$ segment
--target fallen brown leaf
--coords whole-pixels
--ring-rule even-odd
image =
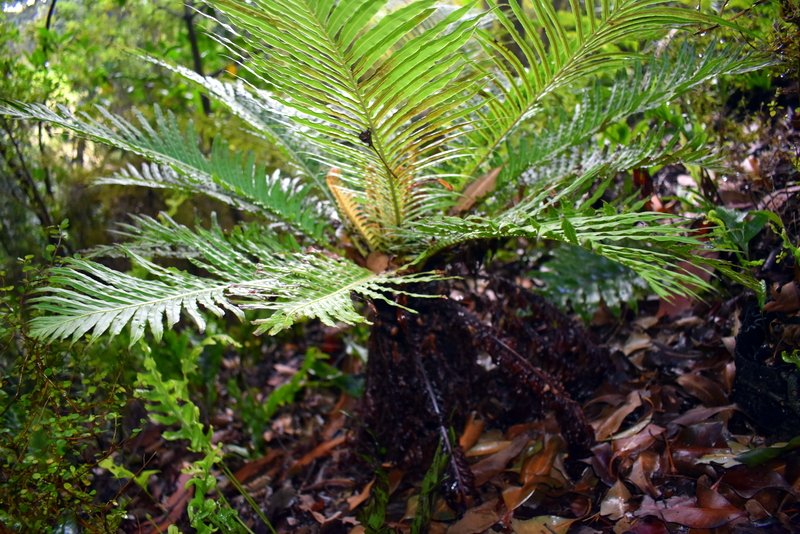
[[[607,517],[615,521],[624,517],[627,512],[631,510],[632,506],[630,502],[631,494],[627,487],[621,480],[617,480],[613,486],[607,492],[600,505],[600,514]]]
[[[479,486],[486,482],[496,475],[505,470],[508,463],[522,452],[530,440],[530,437],[526,434],[519,434],[508,446],[471,466],[471,469],[475,477],[475,485]]]
[[[315,460],[328,454],[334,449],[346,441],[346,435],[342,435],[325,442],[324,442],[316,447],[311,451],[296,461],[290,470],[290,473],[295,473]]]
[[[374,477],[369,483],[365,485],[361,492],[346,499],[350,511],[354,510],[369,498],[372,486],[374,485],[376,479]]]
[[[661,467],[661,460],[659,454],[651,450],[644,450],[639,454],[634,463],[628,478],[642,492],[654,498],[660,496],[661,492],[653,485],[652,480],[653,474],[659,471]]]
[[[593,422],[595,429],[595,436],[598,441],[605,440],[617,431],[625,418],[642,405],[640,393],[637,391],[632,391],[627,397],[624,403],[615,410],[609,415],[604,417],[602,420]]]
[[[469,210],[480,199],[494,190],[496,186],[496,180],[503,166],[499,166],[486,173],[471,183],[464,189],[458,202],[450,211],[451,215],[462,213]]]
[[[478,441],[484,429],[484,422],[481,420],[476,418],[472,413],[459,440],[460,447],[465,451],[469,451]]]
[[[557,516],[540,516],[527,520],[521,520],[513,519],[511,523],[512,530],[516,534],[566,534],[570,527],[577,519],[565,518]]]
[[[728,404],[728,399],[720,384],[702,375],[695,373],[688,373],[677,377],[676,381],[690,394],[700,400],[705,406],[721,406]]]
[[[460,520],[449,527],[446,534],[477,534],[485,531],[497,523],[500,519],[500,515],[497,510],[499,502],[497,498],[488,501],[476,507],[469,509]]]
[[[765,304],[764,309],[765,312],[781,312],[790,313],[800,310],[800,288],[796,281],[791,281],[778,288],[777,285],[770,290],[771,296],[773,300]]]

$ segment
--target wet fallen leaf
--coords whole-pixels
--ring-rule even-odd
[[[501,515],[497,512],[498,500],[495,498],[468,510],[461,519],[448,528],[447,534],[476,534],[484,532],[499,521]]]
[[[507,446],[470,467],[475,477],[475,483],[479,486],[504,470],[509,462],[518,456],[527,445],[531,438],[526,434],[520,434]]]
[[[324,442],[302,457],[294,464],[290,470],[293,473],[298,471],[320,457],[326,456],[334,449],[346,441],[346,435],[342,435],[325,442]]]
[[[483,431],[485,426],[483,421],[475,417],[475,413],[471,415],[459,440],[460,447],[465,451],[469,451],[478,441]]]
[[[638,391],[632,391],[628,396],[623,404],[617,408],[614,412],[593,424],[595,427],[595,438],[599,441],[605,440],[617,431],[624,420],[629,415],[642,405],[641,397]]]
[[[683,426],[688,426],[705,421],[717,414],[720,413],[736,410],[737,408],[735,404],[727,404],[729,405],[711,407],[699,406],[691,409],[671,421],[671,423]]]
[[[727,470],[722,476],[719,481],[720,486],[724,485],[730,487],[738,495],[745,498],[750,498],[765,489],[779,489],[790,493],[792,489],[782,475],[775,471],[766,467],[749,468],[743,465],[739,465]]]
[[[389,267],[390,261],[389,256],[384,253],[377,251],[371,251],[367,257],[366,261],[366,265],[369,270],[376,274],[382,273]]]
[[[560,481],[550,475],[559,452],[564,450],[566,445],[561,437],[557,435],[552,435],[547,440],[543,449],[524,461],[520,471],[520,480],[524,486],[512,486],[505,489],[502,494],[507,510],[513,510],[526,502],[541,487],[553,488],[562,485]]]
[[[539,516],[528,520],[521,520],[513,519],[511,523],[512,530],[516,534],[566,534],[570,527],[577,519],[565,518],[557,516]]]
[[[632,506],[630,502],[631,494],[627,487],[621,480],[617,480],[613,486],[607,492],[600,505],[600,514],[616,521],[622,518],[627,512],[631,510]]]
[[[764,309],[765,312],[781,312],[790,313],[800,310],[800,285],[795,281],[791,281],[780,287],[774,287],[770,290],[771,296],[773,300],[765,304]]]
[[[650,423],[639,432],[633,436],[617,440],[613,442],[613,447],[615,451],[612,461],[616,458],[633,454],[648,448],[654,444],[660,435],[664,433],[666,429],[655,424]]]
[[[717,528],[732,522],[744,516],[746,512],[734,506],[713,489],[707,486],[701,477],[697,485],[697,499],[685,496],[673,497],[665,501],[657,502],[646,495],[641,506],[635,513],[639,517],[653,515],[669,523],[676,523],[691,528]]]
[[[651,337],[647,334],[643,332],[633,332],[623,346],[622,351],[627,357],[639,350],[642,350],[650,347],[652,343]]]
[[[659,471],[661,467],[660,457],[656,452],[649,450],[645,450],[640,453],[636,459],[628,479],[643,492],[655,498],[662,494],[653,484],[652,479],[653,474]]]
[[[468,185],[464,190],[457,204],[451,210],[450,214],[455,214],[462,213],[469,210],[477,201],[494,190],[496,186],[496,180],[502,168],[502,165],[491,170]]]
[[[676,380],[686,391],[701,401],[707,406],[720,406],[728,403],[727,396],[718,383],[702,375],[695,373],[689,373],[679,376]]]
[[[369,498],[370,493],[371,489],[374,484],[376,479],[374,477],[369,483],[365,485],[361,492],[348,498],[347,501],[350,511],[354,510]]]

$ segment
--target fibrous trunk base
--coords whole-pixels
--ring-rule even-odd
[[[534,419],[545,409],[554,411],[573,456],[585,453],[594,441],[593,432],[576,400],[587,397],[604,378],[604,373],[610,366],[608,353],[591,342],[585,330],[542,298],[520,287],[502,280],[490,280],[481,295],[469,294],[460,302],[447,298],[416,299],[406,303],[417,315],[389,305],[377,305],[370,336],[363,415],[362,442],[373,444],[378,455],[408,467],[425,467],[439,442],[445,439],[448,429],[460,429],[471,412],[475,411],[491,423],[502,425]],[[434,288],[440,294],[451,291],[450,286]]]

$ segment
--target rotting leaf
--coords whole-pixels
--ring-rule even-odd
[[[765,489],[778,489],[789,492],[793,491],[791,487],[783,476],[774,470],[761,466],[753,468],[749,468],[743,465],[739,465],[727,470],[722,476],[719,481],[720,486],[724,485],[729,487],[738,495],[745,498],[750,498]]]
[[[496,475],[504,471],[508,463],[519,455],[525,448],[530,440],[528,434],[520,434],[514,438],[510,445],[475,464],[472,467],[472,471],[475,477],[475,485],[479,486],[486,482]]]
[[[773,300],[765,304],[764,311],[768,313],[773,312],[780,312],[791,313],[800,310],[800,284],[796,281],[791,281],[779,287],[776,286],[770,289],[771,296]]]
[[[465,451],[469,451],[478,441],[484,429],[485,424],[481,419],[477,419],[473,412],[468,420],[463,432],[459,439],[459,446]],[[466,455],[471,456],[468,452]]]
[[[361,492],[348,498],[347,499],[348,506],[350,511],[354,510],[369,498],[370,493],[371,489],[377,479],[373,478],[370,482],[365,485]]]
[[[734,404],[727,404],[729,405],[708,407],[704,406],[699,406],[691,409],[674,419],[670,423],[675,425],[688,426],[705,421],[710,418],[719,413],[736,410],[737,406]]]
[[[650,336],[643,332],[633,332],[630,336],[622,348],[622,351],[627,357],[637,351],[649,348],[652,344],[652,340]]]
[[[676,380],[687,392],[698,399],[707,406],[721,406],[726,404],[728,400],[727,396],[720,385],[716,382],[696,373],[690,373],[679,376]]]
[[[653,474],[659,471],[661,467],[660,456],[655,452],[651,450],[644,450],[638,456],[635,461],[628,479],[643,492],[655,498],[661,495],[661,492],[653,485],[652,480]]]
[[[634,514],[639,517],[650,515],[657,517],[668,523],[677,523],[692,528],[718,528],[744,516],[745,512],[724,500],[724,504],[715,497],[706,499],[718,505],[714,507],[704,507],[699,505],[699,500],[684,496],[676,496],[663,501],[656,502],[646,495],[641,506]]]
[[[290,470],[294,474],[318,458],[328,455],[332,450],[341,445],[346,441],[346,435],[341,435],[328,441],[324,442],[302,457],[294,464]]]
[[[520,472],[520,479],[522,483],[526,485],[537,480],[538,477],[549,475],[553,467],[558,452],[565,450],[566,445],[561,437],[557,435],[552,435],[546,440],[544,448],[539,453],[532,456],[524,462]]]

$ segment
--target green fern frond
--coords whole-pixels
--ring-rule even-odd
[[[410,30],[436,12],[435,0],[420,0],[390,11],[387,0],[362,0],[336,3],[305,0],[277,0],[246,2],[230,0],[209,1],[237,26],[268,46],[268,56],[253,54],[250,65],[279,88],[283,103],[300,113],[292,117],[331,165],[341,169],[343,182],[352,190],[380,201],[378,225],[388,234],[416,213],[409,213],[409,207],[424,189],[415,186],[430,180],[435,165],[461,154],[449,146],[455,131],[465,126],[470,110],[462,104],[475,92],[474,79],[465,69],[467,63],[459,53],[474,31],[476,18],[466,17],[469,6],[451,12],[428,30],[407,39]],[[364,172],[372,172],[378,178],[369,185],[365,183]],[[369,23],[380,12],[384,14],[373,25]],[[373,195],[367,192],[367,187],[376,189]]]
[[[367,320],[355,310],[351,297],[353,293],[372,300],[381,300],[395,306],[400,306],[386,295],[402,294],[420,297],[431,296],[400,290],[400,285],[421,283],[441,279],[437,273],[420,273],[401,275],[394,273],[376,274],[345,260],[321,255],[305,255],[301,261],[273,263],[261,266],[262,273],[270,275],[269,283],[265,284],[259,281],[239,285],[232,294],[250,302],[242,306],[247,309],[268,310],[272,312],[269,318],[254,321],[258,326],[256,334],[267,332],[272,336],[305,317],[314,317],[331,326],[337,321],[353,325]]]
[[[315,192],[324,195],[328,194],[324,181],[325,172],[319,163],[319,154],[298,133],[288,118],[295,110],[280,103],[269,92],[246,86],[245,82],[225,83],[212,77],[199,75],[195,71],[179,65],[174,65],[146,56],[147,60],[171,71],[191,82],[214,97],[214,101],[221,103],[250,126],[254,135],[262,137],[268,142],[282,151],[293,171],[312,180],[316,186]]]
[[[319,212],[315,207],[320,201],[315,199],[308,184],[281,176],[278,171],[269,176],[264,167],[256,163],[254,155],[241,158],[230,151],[220,139],[215,140],[208,156],[201,152],[199,138],[191,125],[182,131],[171,113],[163,114],[157,106],[155,125],[151,125],[139,112],[135,114],[140,127],[100,107],[97,108],[103,118],[95,119],[85,115],[76,115],[62,106],[54,110],[38,104],[13,103],[5,106],[0,104],[0,113],[16,118],[43,121],[62,127],[89,139],[141,155],[159,165],[146,165],[139,171],[130,167],[119,176],[105,179],[105,183],[111,183],[161,188],[181,189],[205,194],[241,207],[254,206],[265,215],[311,237],[321,238],[322,227]]]
[[[527,167],[511,183],[518,186],[523,185],[531,187],[525,199],[513,209],[531,213],[528,209],[545,207],[540,198],[528,201],[546,189],[548,193],[557,188],[565,191],[564,184],[568,183],[573,187],[579,184],[587,184],[597,177],[605,178],[631,169],[659,167],[673,163],[696,164],[707,166],[717,165],[720,156],[708,150],[706,136],[699,132],[685,141],[677,134],[669,135],[667,128],[655,128],[646,134],[642,135],[623,146],[614,149],[589,145],[577,146],[559,156],[545,163]],[[509,158],[509,176],[513,176],[514,171],[519,169],[523,166],[513,156]],[[525,164],[527,158],[521,155]]]
[[[611,46],[634,35],[641,38],[693,23],[727,22],[691,9],[670,6],[663,0],[621,0],[613,3],[609,0],[587,1],[585,11],[577,1],[569,2],[576,27],[575,37],[570,37],[550,2],[536,0],[532,1],[533,13],[527,14],[516,0],[507,3],[510,13],[493,0],[495,17],[523,56],[524,60],[517,57],[487,32],[481,32],[480,39],[493,62],[496,73],[492,90],[495,98],[478,115],[477,122],[483,126],[474,130],[470,144],[478,148],[464,168],[464,175],[474,176],[483,163],[519,125],[533,114],[544,97],[560,88],[600,72],[614,70],[624,61],[629,61],[631,55],[612,51]]]
[[[588,322],[601,304],[605,305],[615,316],[619,316],[624,306],[632,306],[635,310],[636,303],[647,295],[648,285],[631,270],[617,263],[592,253],[580,247],[563,245],[556,247],[548,253],[549,259],[543,264],[543,268],[530,275],[544,282],[543,295],[563,309],[571,309],[580,315],[583,320]]]
[[[185,312],[200,330],[204,329],[203,309],[220,317],[227,311],[244,320],[244,309],[269,310],[269,318],[256,320],[257,332],[275,333],[303,319],[318,318],[326,324],[364,322],[351,300],[351,293],[397,305],[388,295],[407,294],[400,286],[440,279],[439,275],[432,273],[405,274],[389,272],[378,275],[347,260],[318,252],[303,252],[291,238],[271,239],[262,232],[259,238],[247,226],[226,234],[214,223],[210,229],[192,230],[163,215],[161,221],[146,217],[136,218],[135,224],[124,227],[123,232],[134,237],[133,244],[158,255],[168,256],[175,251],[209,275],[203,278],[172,268],[163,268],[124,246],[116,247],[145,272],[149,280],[118,272],[94,261],[72,258],[49,272],[48,284],[32,301],[34,309],[45,314],[31,320],[33,335],[44,339],[79,338],[88,332],[93,336],[118,334],[130,324],[131,344],[141,338],[148,326],[156,339],[160,339],[164,329],[173,327]]]
[[[646,64],[641,61],[634,62],[631,68],[619,73],[609,88],[598,85],[584,91],[571,117],[561,116],[549,109],[546,123],[543,129],[522,137],[507,149],[511,159],[516,159],[514,166],[528,168],[543,164],[572,147],[578,146],[589,140],[591,136],[607,127],[634,114],[645,112],[667,103],[689,90],[723,75],[739,74],[764,67],[769,62],[764,58],[748,52],[741,47],[732,45],[720,46],[713,43],[701,51],[688,42],[680,45],[673,54],[670,49],[664,50],[658,58]],[[510,178],[517,176],[509,173]]]
[[[140,256],[147,255],[151,258],[183,258],[221,280],[234,281],[252,280],[259,264],[259,258],[277,254],[299,253],[301,248],[293,236],[270,231],[261,225],[251,224],[237,226],[228,232],[223,232],[213,216],[210,228],[197,227],[193,229],[178,223],[162,212],[158,220],[145,216],[133,216],[133,224],[121,224],[113,233],[126,239],[125,243],[93,251],[93,258],[115,250],[125,255],[132,252]]]
[[[227,310],[243,320],[243,313],[240,308],[230,302],[224,293],[232,284],[216,280],[200,278],[174,269],[165,269],[131,253],[132,259],[157,279],[145,280],[116,271],[98,263],[74,258],[65,260],[65,265],[51,269],[48,280],[50,286],[42,290],[46,294],[31,299],[35,309],[45,314],[31,320],[32,335],[45,339],[79,338],[89,332],[95,337],[103,334],[118,335],[126,325],[130,325],[131,344],[141,338],[148,324],[156,340],[161,338],[165,323],[168,329],[178,323],[182,310],[190,317],[201,332],[206,326],[200,307],[220,317]]]
[[[643,278],[657,295],[667,298],[674,295],[695,295],[710,288],[710,284],[686,266],[690,263],[707,272],[724,263],[699,256],[697,252],[706,248],[706,244],[688,234],[683,224],[673,222],[674,217],[667,214],[650,212],[630,213],[607,213],[601,210],[575,212],[562,209],[544,216],[522,220],[517,216],[502,216],[493,220],[476,217],[461,218],[447,217],[427,222],[424,228],[417,229],[418,234],[429,234],[432,243],[414,262],[421,263],[441,250],[469,241],[523,237],[536,240],[545,239],[579,246],[627,267]]]

